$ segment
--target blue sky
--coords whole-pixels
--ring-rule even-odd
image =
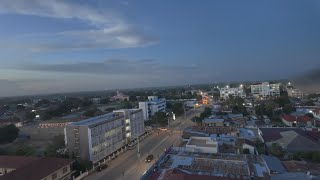
[[[143,87],[201,83],[205,83],[288,78],[314,69],[320,66],[320,1],[289,0],[249,1],[226,0],[220,1],[205,0],[201,1],[192,1],[108,0],[46,0],[1,0],[0,5],[0,96],[9,96],[30,94]]]

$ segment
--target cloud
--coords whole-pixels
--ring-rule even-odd
[[[182,65],[176,66],[172,65],[168,66],[160,63],[156,60],[151,59],[137,60],[110,59],[103,62],[85,62],[70,64],[29,64],[21,65],[15,68],[22,70],[35,71],[53,72],[74,73],[99,74],[122,75],[135,75],[144,76],[146,75],[151,76],[155,76],[182,75],[186,75],[190,73],[197,73],[199,70],[196,65],[188,66]]]
[[[53,50],[99,48],[128,48],[146,46],[155,43],[155,38],[145,34],[145,33],[123,19],[116,12],[109,10],[100,11],[96,8],[79,4],[71,3],[71,1],[53,0],[30,0],[26,1],[18,0],[2,0],[0,4],[0,14],[14,14],[36,16],[61,19],[78,20],[86,23],[92,28],[84,30],[78,30],[54,33],[46,34],[30,34],[26,36],[19,36],[9,40],[13,41],[12,47],[18,46],[16,47],[27,48],[35,52]]]

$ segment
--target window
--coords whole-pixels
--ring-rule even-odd
[[[53,173],[55,174],[52,174],[52,179],[54,179],[52,180],[57,179],[57,173]]]
[[[63,174],[64,174],[68,171],[68,167],[64,167],[63,170]]]

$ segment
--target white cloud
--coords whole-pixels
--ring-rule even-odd
[[[114,11],[108,10],[100,11],[96,8],[73,3],[71,1],[53,0],[2,0],[0,3],[0,14],[11,14],[28,15],[71,20],[76,19],[85,22],[93,28],[85,30],[78,30],[39,35],[37,34],[31,34],[27,36],[18,36],[8,40],[14,43],[8,48],[26,48],[35,52],[47,50],[75,49],[106,48],[129,48],[149,45],[155,42],[154,38],[152,38],[128,23],[116,13]]]

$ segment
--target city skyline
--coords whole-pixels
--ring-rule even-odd
[[[312,71],[320,65],[318,58],[320,54],[320,37],[317,33],[320,31],[319,12],[320,5],[319,1],[270,1],[266,2],[246,1],[222,1],[182,2],[118,1],[103,1],[99,0],[89,1],[51,1],[31,0],[27,2],[15,0],[5,0],[0,2],[0,21],[1,25],[0,34],[1,41],[0,60],[0,97],[5,96],[44,94],[59,92],[91,91],[109,89],[168,86],[186,84],[276,79],[283,79]]]

